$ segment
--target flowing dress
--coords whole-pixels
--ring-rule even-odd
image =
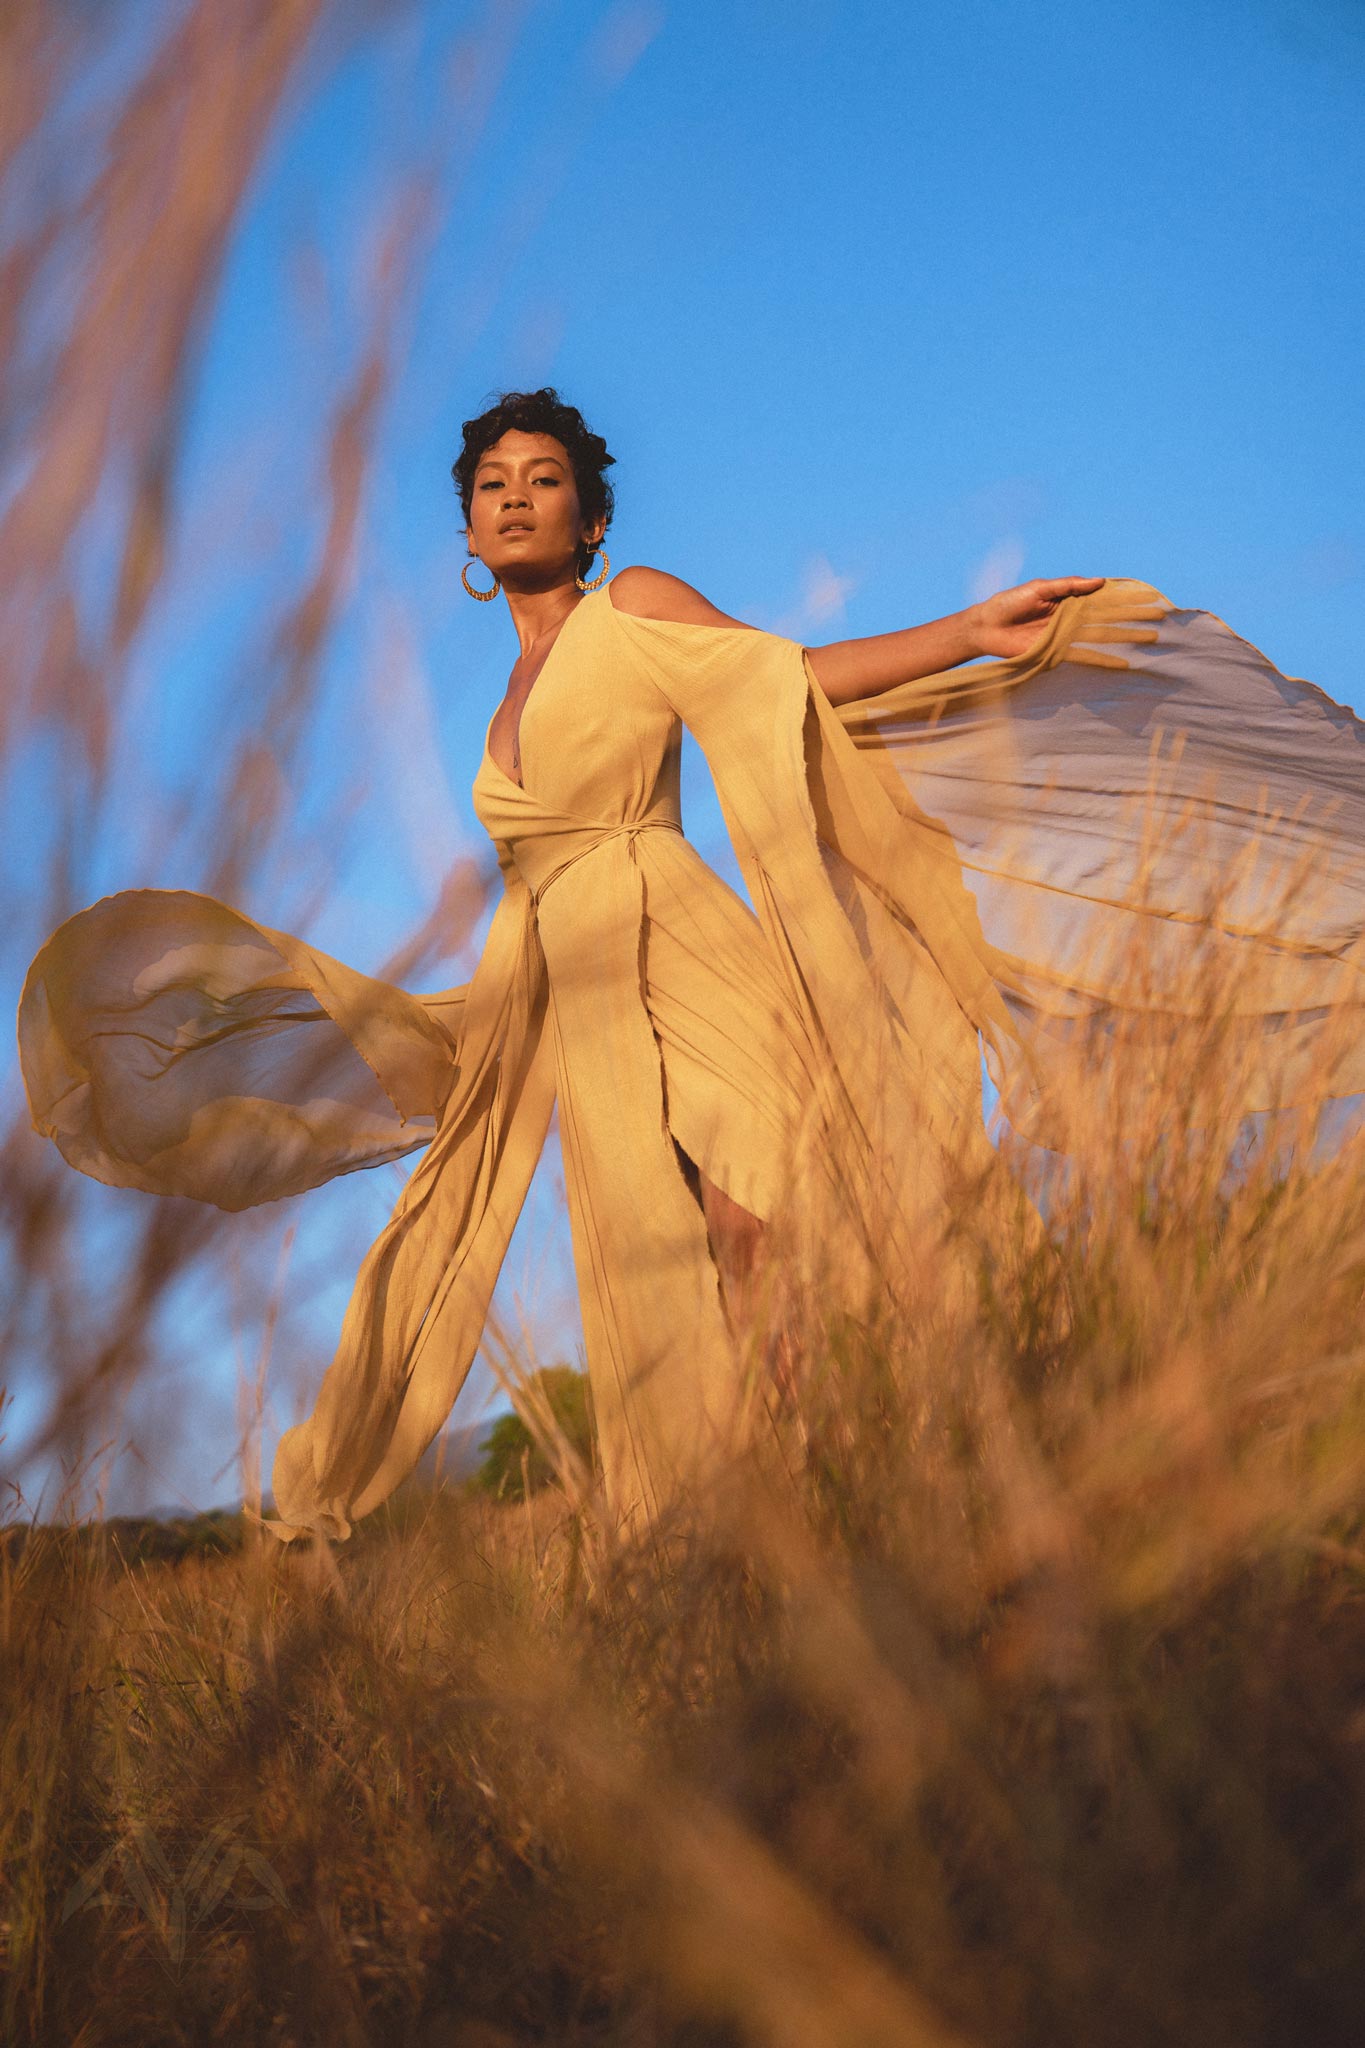
[[[1165,963],[1147,1023],[1178,1030],[1182,963],[1213,944],[1245,967],[1238,1000],[1264,1059],[1247,1068],[1246,1108],[1279,1105],[1306,1079],[1325,1029],[1336,1032],[1335,1093],[1365,1090],[1361,965],[1365,910],[1365,726],[1309,683],[1287,677],[1210,613],[1179,610],[1147,584],[1112,579],[1093,595],[1064,601],[1027,659],[973,664],[834,708],[797,642],[768,632],[648,620],[618,610],[608,585],[582,600],[562,628],[521,714],[522,787],[483,752],[472,794],[498,855],[503,888],[474,977],[463,987],[418,997],[355,970],[210,898],[186,891],[126,890],[67,920],[33,962],[20,1005],[21,1060],[34,1123],[81,1170],[111,1184],[196,1197],[235,1211],[425,1147],[388,1224],[366,1257],[312,1415],[281,1437],[273,1469],[274,1535],[344,1537],[411,1472],[446,1420],[478,1349],[499,1270],[558,1101],[570,1224],[603,1479],[621,1522],[648,1519],[725,1444],[737,1410],[736,1352],[705,1230],[676,1148],[760,1219],[772,1216],[798,1156],[881,1246],[911,1243],[943,1206],[950,1172],[995,1161],[981,1118],[980,1051],[1023,1125],[1077,1035],[1113,1032],[1137,999],[1115,964],[1134,944]],[[684,726],[703,749],[754,909],[746,907],[683,837],[678,770]],[[1270,916],[1265,877],[1303,856],[1317,886]]]

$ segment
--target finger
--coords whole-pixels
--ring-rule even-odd
[[[1078,577],[1051,579],[1040,584],[1040,588],[1059,597],[1063,596],[1088,593],[1102,586],[1106,579],[1101,577],[1084,578]]]

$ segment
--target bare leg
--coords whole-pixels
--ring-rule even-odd
[[[751,1315],[757,1264],[765,1232],[764,1223],[732,1198],[698,1169],[699,1195],[726,1295],[739,1322],[746,1323]]]
[[[747,1332],[754,1314],[756,1285],[766,1231],[765,1223],[738,1203],[699,1169],[681,1147],[676,1147],[687,1178],[703,1210],[712,1250],[718,1267],[727,1314],[736,1335]],[[768,1343],[768,1365],[781,1400],[788,1403],[794,1395],[794,1377],[787,1334],[784,1330]]]

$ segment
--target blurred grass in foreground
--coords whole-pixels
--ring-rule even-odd
[[[349,64],[383,68],[412,44],[415,9],[400,0],[159,0],[94,9],[68,0],[15,0],[0,11],[0,863],[8,913],[0,933],[0,986],[14,1005],[28,964],[58,923],[111,889],[156,885],[202,890],[289,929],[310,930],[333,899],[349,853],[363,747],[328,737],[329,655],[368,560],[365,517],[371,473],[435,231],[486,110],[516,19],[453,17],[439,62],[428,61],[410,123],[328,223],[329,247],[289,240],[278,278],[262,279],[262,325],[272,282],[284,293],[290,352],[308,365],[308,393],[241,380],[253,426],[187,491],[187,450],[203,420],[203,360],[235,244],[280,139]],[[239,1448],[259,1425],[271,1348],[282,1416],[318,1377],[335,1330],[308,1318],[313,1299],[364,1250],[365,1196],[334,1202],[320,1257],[313,1214],[295,1259],[293,1220],[268,1209],[233,1221],[205,1205],[92,1186],[33,1132],[13,1058],[0,1075],[0,1389],[9,1389],[0,1491],[4,1514],[48,1472],[82,1473],[83,1504],[108,1496],[94,1460],[108,1453],[124,1497],[166,1500],[197,1465],[205,1499],[232,1485],[259,1494]],[[420,982],[465,943],[484,906],[479,871],[458,861],[416,931],[398,932],[385,972]],[[242,1413],[230,1409],[232,1353],[260,1368]],[[332,272],[356,319],[336,336],[324,316]],[[393,596],[384,615],[392,639],[409,628]],[[216,1471],[204,1471],[204,1443],[222,1447]]]
[[[1255,1143],[1220,1101],[1234,1075],[1213,1016],[1198,1045],[1154,1064],[1145,1105],[1087,1074],[1088,1127],[1071,1099],[1071,1168],[1049,1191],[1050,1249],[966,1185],[951,1230],[979,1275],[975,1303],[947,1285],[910,1319],[876,1289],[859,1315],[826,1313],[821,1278],[778,1265],[799,1390],[691,1509],[633,1547],[613,1538],[584,1467],[543,1401],[526,1419],[565,1479],[515,1505],[452,1489],[401,1492],[344,1546],[261,1548],[128,1568],[91,1531],[40,1530],[2,1565],[6,2039],[40,2042],[748,2043],[1209,2044],[1355,2042],[1365,1986],[1361,1829],[1365,1783],[1365,1346],[1365,1185],[1358,1137],[1310,1169],[1305,1145]],[[115,1844],[123,1848],[80,1909],[62,1912]]]

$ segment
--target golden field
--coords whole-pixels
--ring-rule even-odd
[[[10,1535],[3,1567],[5,2038],[23,2042],[774,2043],[1150,2044],[1353,2041],[1365,1978],[1360,1809],[1365,1738],[1364,1353],[1365,1181],[1356,1144],[1309,1165],[1213,1117],[1217,1061],[1146,1107],[1160,1142],[1100,1129],[1049,1200],[1048,1240],[1021,1255],[1006,1208],[978,1203],[955,1220],[980,1275],[975,1305],[821,1319],[818,1288],[787,1287],[799,1386],[706,1496],[633,1546],[613,1539],[581,1467],[514,1505],[459,1487],[401,1493],[342,1545],[280,1547],[251,1530],[221,1553],[137,1563],[97,1525]],[[82,1904],[82,1878],[118,1849]]]

